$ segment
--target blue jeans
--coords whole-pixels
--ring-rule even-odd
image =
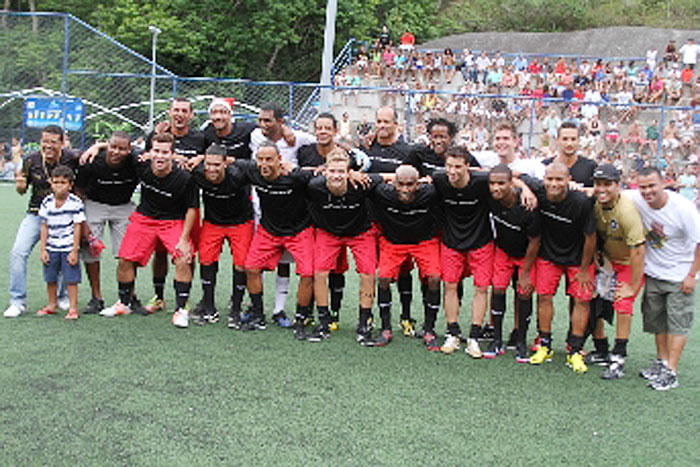
[[[27,291],[26,287],[27,269],[27,260],[33,249],[39,240],[40,234],[41,220],[37,214],[27,213],[21,223],[17,231],[16,237],[10,255],[10,283],[9,287],[10,299],[10,303],[20,306],[26,307],[26,299]],[[58,295],[60,298],[66,294],[64,281],[60,279]]]

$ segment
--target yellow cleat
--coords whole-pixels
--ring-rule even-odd
[[[142,307],[150,314],[160,311],[166,310],[166,304],[164,299],[160,299],[155,295]]]
[[[329,330],[332,332],[336,331],[339,329],[339,325],[338,321],[331,321],[329,325]]]
[[[537,365],[541,364],[545,362],[550,362],[554,356],[554,352],[546,346],[540,345],[536,352],[530,357],[529,362],[531,364]]]
[[[578,352],[576,353],[567,355],[566,361],[566,365],[572,369],[575,373],[580,374],[584,374],[588,371],[588,367],[585,363],[583,355]]]
[[[404,337],[411,337],[415,336],[415,325],[414,327],[415,320],[411,319],[403,319],[400,323]]]

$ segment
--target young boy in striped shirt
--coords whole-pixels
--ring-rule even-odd
[[[38,213],[41,220],[40,240],[41,244],[41,260],[44,265],[44,278],[47,284],[49,303],[37,312],[38,316],[52,315],[56,313],[57,303],[57,283],[59,272],[63,274],[68,292],[70,305],[66,319],[77,319],[79,315],[77,309],[77,285],[81,280],[81,272],[78,260],[78,252],[81,234],[81,225],[85,220],[83,202],[75,195],[70,193],[73,185],[74,173],[69,167],[59,165],[52,171],[50,182],[52,193],[43,200]]]

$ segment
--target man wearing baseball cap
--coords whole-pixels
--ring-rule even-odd
[[[634,301],[643,283],[645,244],[644,231],[640,215],[633,201],[621,194],[620,173],[612,164],[602,164],[593,171],[594,185],[594,193],[596,197],[595,210],[600,254],[598,264],[597,283],[601,284],[602,277],[613,279],[607,293],[601,293],[604,287],[598,287],[599,296],[592,307],[591,318],[595,326],[593,333],[595,351],[587,355],[585,363],[609,365],[601,375],[602,379],[617,379],[622,377],[632,317]],[[613,322],[612,309],[617,315],[615,346],[610,354],[608,350],[608,342],[605,334],[604,319]]]

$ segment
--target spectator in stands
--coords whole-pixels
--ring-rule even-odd
[[[416,40],[414,34],[409,31],[404,32],[400,38],[400,44],[399,46],[400,50],[409,53],[414,50]]]
[[[456,70],[456,59],[453,52],[451,48],[445,48],[443,54],[444,78],[447,84],[451,83]]]
[[[694,38],[688,38],[686,44],[680,47],[679,51],[678,51],[682,58],[682,62],[686,68],[691,68],[689,69],[694,70],[697,62],[697,57],[700,50],[694,42]]]
[[[664,61],[669,62],[678,62],[678,52],[675,40],[671,39],[665,48]]]
[[[375,42],[375,48],[380,50],[392,45],[391,34],[388,25],[384,24]]]

